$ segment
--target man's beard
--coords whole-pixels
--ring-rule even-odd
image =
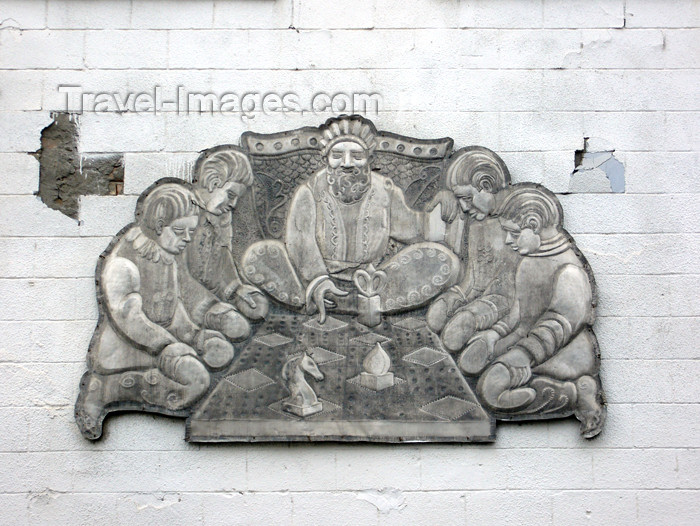
[[[327,172],[327,181],[330,187],[331,192],[335,198],[346,204],[350,204],[359,201],[365,195],[371,184],[370,167],[367,165],[362,168],[355,167],[351,168],[345,168],[341,167],[335,168],[328,167]]]

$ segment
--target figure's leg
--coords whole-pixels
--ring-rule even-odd
[[[489,294],[480,297],[459,308],[451,319],[446,323],[441,335],[441,340],[448,351],[455,352],[462,350],[477,331],[491,328],[507,312],[510,307],[509,299],[499,294]],[[476,352],[480,356],[472,358],[474,362],[484,362],[488,358],[483,355],[483,346],[478,345],[471,349],[467,349],[468,353]]]
[[[229,304],[219,302],[210,308],[204,316],[204,327],[222,332],[230,341],[239,341],[247,339],[250,335],[251,331],[251,327],[249,322],[242,314],[235,310],[233,306]]]
[[[597,365],[595,337],[591,329],[585,329],[558,353],[542,364],[532,369],[532,373],[536,375],[525,386],[513,388],[513,375],[505,364],[497,362],[487,368],[479,380],[477,389],[487,405],[496,412],[512,415],[540,415],[565,416],[574,414],[581,423],[581,434],[586,438],[591,438],[600,433],[606,416],[604,396],[597,374]]]
[[[195,357],[194,352],[188,345],[178,343],[169,345],[161,353],[158,368],[130,371],[112,374],[100,374],[96,372],[86,372],[81,380],[79,396],[75,408],[76,421],[84,437],[93,440],[98,439],[102,434],[102,424],[108,413],[115,410],[144,408],[153,409],[161,408],[170,413],[188,408],[203,396],[209,386],[210,376],[204,365]]]
[[[594,332],[588,328],[580,332],[572,341],[546,362],[533,369],[533,374],[541,375],[541,379],[553,378],[558,380],[574,382],[577,394],[574,414],[581,423],[581,434],[586,438],[592,438],[600,433],[605,420],[606,414],[605,396],[598,376],[599,372],[599,362],[597,352],[597,342]]]
[[[496,411],[511,412],[515,412],[526,407],[534,401],[536,397],[536,391],[529,387],[514,387],[514,375],[511,369],[504,363],[497,362],[487,368],[477,383],[477,391],[487,406]]]
[[[413,309],[424,305],[456,282],[460,271],[460,262],[456,255],[445,247],[436,243],[424,242],[408,246],[378,267],[387,274],[386,285],[379,293],[381,300],[380,310],[385,313],[390,313]]]
[[[229,365],[232,361],[235,354],[235,350],[232,344],[224,339],[223,335],[217,331],[206,329],[200,331],[195,341],[195,346],[199,354],[200,359],[204,362],[209,369],[215,371],[220,370]]]
[[[283,243],[273,240],[264,240],[252,244],[245,252],[241,261],[243,274],[248,281],[261,289],[280,302],[295,308],[303,307],[305,300],[305,291],[293,267]]]
[[[589,329],[584,329],[556,354],[549,359],[533,369],[533,374],[549,377],[560,380],[574,380],[585,375],[598,375],[598,369],[596,350],[597,346],[594,332]]]
[[[457,309],[464,305],[464,296],[456,286],[453,286],[436,298],[430,306],[426,315],[426,321],[429,328],[435,333],[440,334],[448,321],[454,314]]]

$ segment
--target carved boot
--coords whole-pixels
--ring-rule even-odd
[[[475,376],[481,373],[494,359],[494,354],[490,351],[486,341],[480,339],[476,339],[469,344],[459,357],[458,364],[461,370],[468,375]]]
[[[204,394],[208,385],[208,380],[206,383],[192,380],[187,384],[180,383],[164,375],[162,371],[156,368],[145,371],[126,372],[119,375],[109,376],[104,387],[114,393],[112,403],[119,402],[125,407],[129,408],[134,406],[141,407],[146,403],[151,410],[163,409],[169,412],[175,412],[189,407]]]
[[[206,330],[200,330],[195,339],[195,345],[199,355],[204,363],[212,370],[219,370],[229,365],[233,359],[235,354],[234,347],[227,341],[222,338],[222,335],[215,331]]]
[[[520,387],[512,388],[512,376],[509,368],[504,363],[494,363],[481,377],[477,385],[477,391],[487,406],[498,412],[515,412],[531,404],[536,397],[536,391],[529,387]]]
[[[232,305],[224,303],[215,303],[207,312],[204,317],[204,327],[215,330],[220,332],[224,335],[231,341],[239,341],[247,339],[250,336],[251,330],[250,324],[246,318],[234,309]]]
[[[103,399],[103,377],[95,373],[86,372],[81,379],[79,395],[75,407],[75,420],[83,436],[87,439],[92,440],[96,440],[101,437],[103,421],[107,413]]]
[[[528,385],[536,392],[536,396],[532,403],[521,412],[525,414],[550,415],[559,415],[563,416],[570,415],[573,411],[576,405],[577,399],[577,392],[576,387],[573,382],[556,380],[548,377],[534,377]]]
[[[582,436],[589,439],[595,437],[601,432],[607,412],[606,408],[605,397],[599,382],[592,377],[587,375],[580,378],[576,381],[576,388],[578,397],[578,401],[574,412],[577,419],[581,422],[580,431]]]
[[[476,330],[476,319],[473,313],[469,310],[465,309],[461,309],[447,322],[441,335],[441,339],[446,349],[451,352],[456,352],[461,351],[474,334]]]

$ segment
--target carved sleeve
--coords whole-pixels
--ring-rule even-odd
[[[399,241],[406,243],[415,243],[423,240],[424,236],[424,213],[412,209],[406,204],[404,194],[398,187],[391,185],[390,190],[391,199],[390,210],[391,217],[390,222],[391,227],[390,232],[390,236]]]
[[[472,313],[475,318],[475,330],[485,330],[493,327],[507,314],[510,307],[510,302],[503,295],[497,294],[485,294],[469,303],[459,311],[468,311]]]
[[[222,251],[221,263],[222,267],[221,275],[223,279],[221,284],[214,294],[224,300],[228,300],[225,293],[228,290],[233,291],[241,285],[241,281],[231,250],[226,247],[222,247],[221,251]]]
[[[189,263],[192,254],[184,253],[184,259],[178,266],[178,274],[177,278],[180,291],[180,300],[184,306],[190,318],[198,325],[203,325],[206,312],[215,304],[219,302],[219,298],[211,291],[196,279],[189,269],[191,267]]]
[[[125,258],[115,257],[108,259],[102,272],[102,288],[105,295],[108,315],[120,333],[134,344],[144,349],[151,354],[158,354],[166,345],[177,342],[174,336],[165,329],[150,320],[143,311],[140,290],[140,277],[138,269],[134,263]]]
[[[291,261],[305,286],[318,277],[329,274],[316,239],[316,207],[312,192],[306,185],[302,185],[295,194],[290,205],[289,213],[286,228],[285,244]]]
[[[589,279],[585,271],[576,265],[568,264],[560,269],[555,278],[552,297],[548,308],[537,321],[526,337],[519,341],[516,346],[523,349],[531,355],[534,364],[540,364],[553,356],[576,336],[584,325],[591,323],[593,314],[591,305],[592,295]]]
[[[226,238],[231,235],[231,229],[223,227],[219,232],[216,226],[209,224],[204,216],[186,250],[187,266],[191,274],[208,289],[214,294],[223,300],[227,300],[226,292],[235,290],[241,282],[230,248],[230,240]]]
[[[178,302],[171,325],[169,326],[169,330],[181,341],[188,344],[193,345],[195,337],[200,328],[192,320],[188,314],[183,303]]]

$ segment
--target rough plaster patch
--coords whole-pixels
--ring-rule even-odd
[[[46,490],[35,492],[29,492],[30,505],[36,504],[45,505],[58,498],[67,494],[66,492],[62,492],[58,491],[48,488],[44,489]]]
[[[123,193],[124,169],[123,154],[107,154],[81,155],[78,150],[79,134],[79,121],[77,115],[64,112],[52,113],[53,122],[41,131],[41,148],[34,154],[40,162],[40,175],[38,195],[47,206],[57,210],[74,219],[78,217],[81,195],[118,195]]]

